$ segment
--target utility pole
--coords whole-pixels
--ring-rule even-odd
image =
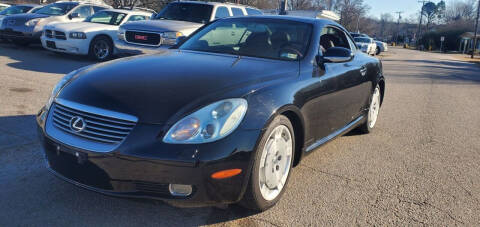
[[[474,36],[473,48],[471,56],[472,60],[474,58],[474,54],[476,49],[477,43],[477,37],[478,23],[480,15],[480,0],[479,0],[477,8],[477,14],[475,23]]]
[[[360,33],[359,28],[360,17],[360,13],[359,12],[357,19],[357,23],[356,27],[357,33]]]
[[[423,15],[423,11],[425,4],[428,1],[426,0],[421,0],[417,2],[422,3],[420,18],[420,19],[417,31],[416,40],[416,41],[418,45],[418,41],[420,38],[421,30]]]
[[[403,12],[401,11],[397,11],[399,12],[395,12],[393,13],[398,14],[397,27],[395,42],[396,46],[398,44],[399,28],[400,23],[401,15]]]

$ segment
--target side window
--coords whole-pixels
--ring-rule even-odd
[[[93,6],[93,9],[94,13],[98,12],[99,11],[107,9],[105,7]]]
[[[146,20],[147,18],[146,16],[140,15],[133,15],[127,20],[130,21],[135,21]]]
[[[231,7],[232,12],[233,16],[244,16],[243,10],[239,8],[233,7]]]
[[[322,29],[322,31],[320,39],[320,48],[323,53],[325,53],[329,48],[334,47],[341,47],[346,48],[352,50],[351,45],[344,32],[337,28],[333,27],[326,27]]]
[[[73,13],[78,13],[78,14],[80,18],[84,18],[88,17],[92,15],[91,8],[90,6],[80,6],[80,7],[74,10]]]
[[[230,15],[228,10],[229,9],[223,6],[218,6],[220,7],[217,7],[215,15],[215,19],[223,18],[231,16]]]
[[[250,15],[262,15],[264,14],[260,11],[256,9],[250,8],[246,8],[247,14]]]
[[[350,48],[354,54],[357,50],[357,48],[355,43],[354,40],[352,40],[350,36],[347,35],[346,37],[347,37],[350,47]]]

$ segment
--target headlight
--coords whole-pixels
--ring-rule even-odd
[[[163,40],[162,44],[169,45],[175,45],[178,37],[183,36],[184,36],[182,32],[163,32],[161,35],[161,36],[163,39]]]
[[[69,32],[69,37],[73,39],[85,39],[87,38],[85,33],[81,32],[71,32],[70,34]]]
[[[172,126],[163,139],[164,143],[185,144],[194,144],[212,142],[226,137],[236,129],[244,117],[248,107],[247,100],[240,98],[236,98],[232,99],[228,99],[216,102],[204,107],[197,111],[185,117]]]
[[[57,83],[53,89],[49,98],[45,107],[47,111],[51,106],[55,98],[63,87],[69,82],[78,71],[79,70],[76,70],[71,72],[65,76]]]
[[[117,36],[119,40],[125,40],[125,32],[126,30],[122,28],[119,28],[118,33],[117,31]]]
[[[36,18],[38,19],[33,19],[26,22],[25,21],[25,26],[29,27],[33,27],[33,26],[37,25],[40,20],[40,18]]]

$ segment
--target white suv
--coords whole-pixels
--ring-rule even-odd
[[[118,38],[115,42],[115,45],[120,52],[132,54],[150,53],[155,52],[160,49],[169,47],[175,44],[177,39],[182,36],[187,36],[205,24],[216,19],[234,16],[261,15],[261,11],[252,7],[228,3],[208,2],[186,1],[174,2],[169,4],[151,20],[128,23],[121,26],[118,32]]]
[[[109,9],[100,11],[89,17],[84,22],[68,23],[57,23],[46,25],[41,39],[43,47],[52,51],[80,55],[89,55],[93,60],[102,61],[109,59],[116,52],[112,41],[116,39],[118,27],[123,23],[150,19],[152,12],[137,10]]]

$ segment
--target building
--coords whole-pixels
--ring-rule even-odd
[[[460,36],[461,40],[460,38],[459,52],[460,51],[463,53],[471,53],[472,49],[473,51],[474,39],[474,32],[465,32]],[[479,52],[480,50],[480,34],[477,34],[476,39],[477,37],[477,44],[476,51]]]

